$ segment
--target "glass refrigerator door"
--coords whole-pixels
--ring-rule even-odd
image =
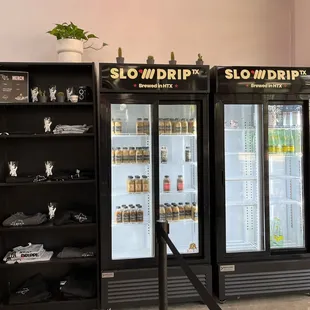
[[[268,120],[269,126],[268,135],[269,165],[269,192],[270,214],[270,243],[271,249],[294,248],[301,248],[305,247],[304,225],[304,200],[303,177],[303,142],[302,105],[292,105],[270,104],[268,107]]]
[[[152,181],[152,167],[151,162],[152,150],[151,127],[151,106],[146,104],[111,104],[112,160],[112,221],[111,225],[112,233],[112,260],[154,257],[154,235],[153,204]]]
[[[160,171],[159,175],[160,189],[160,208],[159,213],[161,219],[167,219],[170,223],[170,237],[181,254],[195,253],[199,252],[198,211],[198,182],[196,116],[196,105],[186,104],[188,105],[159,105],[159,147]],[[169,247],[167,253],[171,254]]]
[[[225,163],[226,225],[226,252],[230,253],[264,251],[264,242],[263,227],[264,229],[262,194],[262,145],[263,141],[262,128],[262,106],[253,104],[238,105],[232,104],[228,104],[224,106],[224,115]]]

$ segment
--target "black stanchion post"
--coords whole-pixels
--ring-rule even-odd
[[[157,224],[157,231],[158,253],[158,257],[159,259],[158,264],[159,298],[159,310],[168,310],[168,301],[167,280],[167,246],[166,242],[161,233],[161,229],[165,231],[168,235],[169,233],[169,225],[167,221],[157,221],[156,226]]]

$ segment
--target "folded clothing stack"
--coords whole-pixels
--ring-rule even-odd
[[[93,216],[89,215],[86,215],[85,213],[78,211],[72,211],[68,210],[62,211],[56,211],[56,212],[54,220],[54,225],[58,226],[63,225],[77,223],[83,224],[86,223],[92,223],[93,221]]]
[[[88,131],[92,126],[88,126],[84,124],[85,125],[57,125],[53,131],[54,134],[82,134]]]
[[[48,219],[46,214],[38,213],[34,215],[27,215],[22,212],[17,212],[9,217],[5,220],[3,221],[2,225],[6,227],[15,226],[13,227],[24,226],[36,226],[45,223]]]
[[[96,284],[95,280],[96,278],[88,269],[82,270],[84,269],[78,269],[71,272],[64,280],[60,282],[60,290],[65,298],[91,298],[95,296],[96,292]]]
[[[10,295],[9,300],[9,304],[21,304],[34,303],[43,302],[51,298],[52,295],[50,291],[48,283],[46,282],[41,274],[39,274],[30,278],[23,283],[15,292]]]
[[[26,247],[20,246],[13,248],[13,250],[8,252],[2,260],[8,264],[23,263],[27,263],[45,261],[49,261],[53,255],[53,251],[47,251],[44,249],[42,244],[33,244],[29,243]]]
[[[72,258],[91,257],[95,257],[96,255],[96,247],[94,246],[90,246],[82,248],[72,247],[64,247],[62,251],[57,255],[57,258],[61,259]]]

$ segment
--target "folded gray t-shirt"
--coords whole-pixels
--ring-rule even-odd
[[[19,212],[12,215],[3,222],[3,226],[7,227],[14,226],[12,227],[25,226],[36,226],[46,222],[47,220],[47,216],[46,214],[38,213],[34,215],[26,215],[22,212]]]
[[[57,258],[63,259],[66,258],[73,258],[90,257],[94,257],[96,254],[96,247],[94,246],[90,246],[88,247],[81,248],[73,247],[64,247],[62,251],[57,255]]]

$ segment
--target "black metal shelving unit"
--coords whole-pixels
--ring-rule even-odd
[[[97,98],[95,68],[93,63],[81,63],[77,64],[61,63],[0,63],[0,70],[29,72],[29,88],[36,86],[47,91],[50,85],[57,85],[57,91],[65,92],[66,87],[81,86],[88,86],[91,90],[90,101],[73,103],[69,102],[23,103],[0,103],[0,133],[5,133],[0,136],[0,272],[0,309],[27,310],[69,309],[82,310],[96,309],[99,305],[99,274],[98,270],[99,252],[96,257],[88,257],[61,259],[56,257],[64,246],[79,246],[95,245],[97,249],[99,242],[97,224],[98,215],[97,180]],[[60,283],[68,273],[76,268],[87,268],[89,273],[93,273],[96,284],[96,295],[89,299],[73,299],[67,300],[58,292],[47,302],[31,304],[12,305],[8,303],[10,293],[15,291],[25,280],[39,273],[53,283]],[[57,210],[76,210],[94,215],[93,223],[56,226],[51,222],[36,226],[3,227],[2,222],[9,216],[17,212],[24,212],[25,214],[48,213],[48,202],[58,202]],[[9,161],[19,161],[18,174],[45,175],[44,161],[51,160],[55,162],[54,172],[68,170],[80,169],[94,172],[94,177],[89,179],[61,181],[50,181],[39,183],[6,183]],[[54,251],[54,255],[49,261],[18,264],[5,264],[2,260],[6,253],[16,246],[26,246],[28,242],[43,244],[46,250]],[[92,130],[83,134],[44,134],[44,117],[52,117],[52,130],[57,124],[70,125],[88,124],[93,126]]]

